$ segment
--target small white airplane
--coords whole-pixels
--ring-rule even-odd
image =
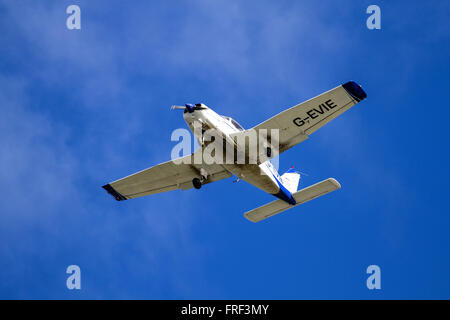
[[[186,190],[192,188],[200,189],[202,185],[227,178],[233,175],[278,198],[279,199],[243,214],[247,219],[253,222],[258,222],[313,199],[340,188],[340,184],[332,177],[298,191],[300,174],[291,169],[280,176],[269,159],[306,140],[312,133],[350,108],[367,97],[362,87],[352,80],[316,97],[288,109],[263,122],[249,130],[245,130],[234,120],[229,117],[219,115],[210,108],[203,104],[187,104],[183,106],[173,106],[172,109],[184,109],[183,118],[194,133],[201,147],[190,155],[160,164],[107,184],[102,187],[117,200],[120,201],[177,189]],[[273,152],[271,148],[275,143],[267,137],[267,160],[259,160],[254,163],[246,163],[230,162],[208,164],[204,163],[196,164],[193,158],[206,147],[201,133],[208,129],[217,132],[223,139],[223,143],[230,145],[233,149],[239,148],[236,137],[254,130],[256,133],[278,129],[278,152]],[[196,122],[201,124],[200,136],[193,127]],[[247,150],[236,150],[236,152],[244,152]]]

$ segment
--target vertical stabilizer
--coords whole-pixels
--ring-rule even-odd
[[[300,174],[297,172],[292,168],[285,173],[281,176],[281,181],[283,185],[286,189],[292,193],[293,193],[297,192],[300,178]]]

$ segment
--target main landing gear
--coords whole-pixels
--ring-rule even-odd
[[[200,179],[198,178],[194,178],[192,181],[194,188],[199,189],[202,187],[202,183]]]
[[[202,167],[200,170],[200,177],[198,178],[194,178],[192,181],[193,185],[196,189],[200,189],[202,186],[203,182],[207,179],[208,175],[208,173]]]

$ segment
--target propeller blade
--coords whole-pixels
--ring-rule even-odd
[[[196,106],[192,104],[185,104],[185,106],[181,106],[173,105],[171,108],[171,110],[177,109],[182,110],[186,113],[186,112],[191,113],[195,111]]]

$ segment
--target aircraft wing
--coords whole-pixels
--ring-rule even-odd
[[[220,165],[214,164],[208,165],[203,162],[202,164],[194,164],[194,154],[162,163],[110,183],[102,187],[117,200],[120,201],[139,197],[178,189],[186,190],[193,187],[192,179],[200,177],[200,170],[204,169],[207,173],[207,179],[202,183],[205,184],[227,178],[232,175]],[[200,148],[197,152],[201,152]]]
[[[266,129],[270,137],[270,129],[279,129],[279,154],[301,142],[305,141],[309,135],[317,130],[359,102],[366,98],[366,94],[362,88],[354,82],[350,81],[307,101],[290,108],[261,123],[250,130],[256,130],[257,132],[262,129]]]

